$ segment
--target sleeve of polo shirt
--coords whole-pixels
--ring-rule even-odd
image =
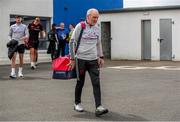
[[[25,37],[29,38],[29,33],[28,28],[29,27],[25,26]]]
[[[12,26],[11,26],[9,31],[8,38],[10,41],[12,39],[12,35],[13,31]]]
[[[79,23],[75,28],[72,34],[69,44],[69,52],[71,59],[74,59],[75,57],[75,51],[77,43],[78,38],[80,33],[81,28],[81,24]]]
[[[97,56],[99,57],[103,57],[103,55],[104,57],[102,48],[101,35],[100,31],[99,29],[98,34],[97,47]]]

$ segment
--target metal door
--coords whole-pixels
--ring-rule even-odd
[[[111,26],[110,22],[101,22],[101,37],[102,45],[103,53],[105,57],[105,58],[110,59],[111,59],[111,29],[110,24]]]
[[[170,19],[160,19],[160,39],[158,39],[160,43],[160,60],[172,60],[172,20]]]
[[[142,59],[145,60],[151,60],[151,20],[143,20],[142,23]]]

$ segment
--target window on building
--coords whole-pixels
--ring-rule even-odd
[[[41,23],[46,34],[46,38],[42,39],[39,39],[39,50],[46,50],[48,46],[47,34],[50,30],[50,22],[51,18],[47,17],[40,17]],[[28,26],[31,22],[32,24],[32,22],[35,18],[37,16],[27,16],[19,15],[22,16],[23,20],[23,24],[27,25]],[[14,24],[15,22],[15,16],[18,16],[16,15],[10,15],[10,25]]]

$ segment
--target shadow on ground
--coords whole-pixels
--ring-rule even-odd
[[[47,78],[39,77],[31,77],[27,76],[23,78],[17,78],[13,79],[6,76],[7,77],[2,77],[1,76],[0,81],[4,81],[17,80],[52,80],[52,78],[51,77]]]
[[[148,121],[148,120],[139,116],[133,115],[131,114],[125,115],[110,111],[110,112],[105,115],[103,115],[100,117],[95,117],[95,114],[93,112],[85,111],[86,112],[79,113],[75,115],[73,115],[73,117],[87,119],[93,119],[91,118],[95,119],[94,118],[100,121]]]

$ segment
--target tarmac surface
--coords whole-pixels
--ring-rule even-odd
[[[82,95],[82,104],[85,110],[83,113],[79,113],[73,110],[74,98],[74,90],[76,82],[74,79],[70,80],[56,80],[51,78],[52,76],[51,63],[39,63],[37,70],[31,70],[28,64],[26,64],[23,71],[25,78],[9,79],[10,67],[9,65],[0,66],[0,121],[180,121],[180,62],[173,62],[163,61],[159,62],[139,61],[111,61],[107,60],[105,65],[101,70],[101,80],[102,100],[102,104],[109,109],[109,113],[100,117],[95,117],[95,106],[91,82],[88,75],[87,76]]]

